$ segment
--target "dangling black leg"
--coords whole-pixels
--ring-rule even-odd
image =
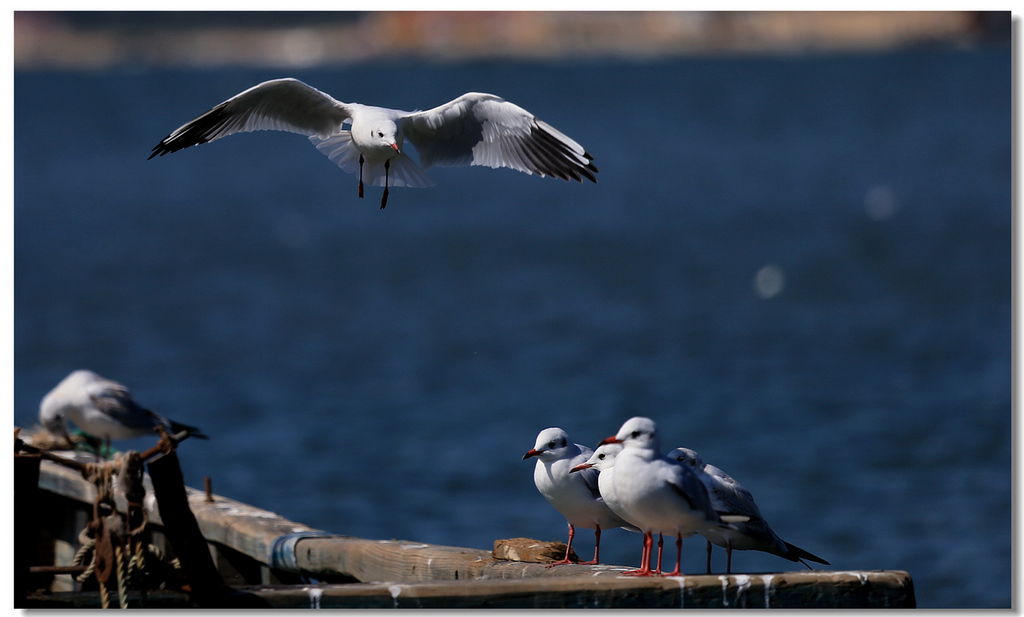
[[[727,574],[731,574],[731,563],[732,551],[731,542],[727,542],[727,547],[726,545],[727,553]]]
[[[358,197],[362,199],[364,195],[363,182],[363,170],[364,158],[362,153],[359,158],[359,174],[358,193]]]
[[[385,185],[380,208],[383,209],[386,207],[387,200],[389,192],[388,183],[389,185],[389,174],[390,160],[388,159],[384,161],[385,177]]]

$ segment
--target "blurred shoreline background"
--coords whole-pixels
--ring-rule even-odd
[[[196,66],[230,65],[300,67],[402,57],[443,60],[476,57],[517,59],[574,56],[581,58],[644,57],[724,53],[778,53],[870,51],[940,45],[966,46],[1003,41],[1009,45],[1011,12],[943,11],[697,11],[677,12],[655,11],[534,11],[512,12],[503,11],[265,12],[218,11],[48,12],[14,12],[14,69],[94,69],[113,65]]]

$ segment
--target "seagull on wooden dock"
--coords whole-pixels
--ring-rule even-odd
[[[614,464],[616,456],[624,449],[620,443],[600,445],[587,460],[571,468],[570,473],[577,473],[590,469],[596,470],[598,474],[598,486],[601,497],[606,505],[617,515],[624,520],[628,520],[628,516],[614,489]]]
[[[573,443],[563,429],[551,426],[538,434],[534,447],[523,456],[523,460],[537,458],[534,470],[534,482],[539,492],[566,518],[569,528],[569,534],[565,559],[551,563],[548,567],[572,563],[569,558],[576,527],[595,529],[595,551],[593,561],[579,563],[584,565],[599,564],[599,549],[602,529],[621,527],[632,528],[630,524],[614,513],[603,500],[598,485],[598,469],[570,474],[570,470],[590,459],[594,452],[588,447]]]
[[[169,134],[154,147],[149,159],[199,144],[210,142],[235,133],[262,130],[279,130],[307,135],[311,142],[345,172],[359,174],[358,195],[363,198],[363,183],[385,187],[380,207],[385,208],[390,186],[425,187],[435,184],[423,171],[434,165],[443,166],[480,165],[494,168],[507,167],[521,172],[582,182],[583,177],[596,183],[597,169],[591,156],[581,145],[524,109],[493,94],[471,92],[430,110],[411,112],[340,101],[298,80],[285,78],[263,82],[234,96]],[[413,144],[419,156],[419,166],[403,151],[404,139]]]
[[[39,420],[52,434],[68,437],[66,421],[74,423],[82,431],[100,439],[121,440],[153,435],[159,425],[173,433],[187,431],[192,438],[209,439],[198,428],[173,421],[136,403],[125,385],[105,378],[89,370],[77,370],[72,372],[43,397],[40,405]]]
[[[708,528],[699,532],[707,541],[707,573],[711,574],[711,559],[712,543],[725,548],[727,552],[727,573],[731,573],[732,550],[757,550],[770,553],[812,568],[804,559],[829,566],[827,561],[781,539],[762,516],[749,490],[716,466],[704,463],[698,452],[687,448],[676,448],[668,454],[668,458],[684,463],[695,471],[707,490],[714,509],[720,516],[735,515],[748,516],[748,521],[732,523],[734,528]]]
[[[601,444],[623,444],[623,450],[616,455],[612,480],[615,497],[620,503],[629,520],[638,526],[644,534],[641,568],[623,573],[628,575],[647,576],[661,573],[650,569],[650,560],[654,533],[676,536],[677,558],[675,570],[666,576],[680,575],[682,540],[704,530],[726,526],[729,520],[723,519],[714,511],[706,488],[692,469],[669,459],[659,453],[660,441],[654,420],[644,417],[633,417],[625,422],[616,435],[603,440]]]

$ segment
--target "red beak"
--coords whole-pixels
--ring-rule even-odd
[[[401,152],[397,144],[398,143],[392,143],[391,146],[396,152],[401,153]]]
[[[541,454],[541,452],[536,450],[537,449],[531,449],[524,455],[522,460],[525,460],[531,457],[537,456]]]
[[[589,463],[584,463],[579,465],[572,468],[569,472],[570,473],[581,471],[585,469],[591,468],[593,465]]]
[[[612,436],[600,441],[599,445],[622,443],[622,440],[617,438],[616,436]]]

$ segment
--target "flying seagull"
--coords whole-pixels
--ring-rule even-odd
[[[322,152],[346,172],[359,174],[358,196],[363,197],[363,182],[384,187],[381,208],[386,206],[390,186],[425,187],[435,184],[423,171],[433,166],[481,165],[495,168],[508,167],[522,172],[582,182],[582,177],[596,183],[597,169],[590,154],[580,144],[519,106],[491,94],[470,92],[431,110],[410,112],[340,101],[298,80],[287,78],[265,81],[229,99],[172,132],[155,146],[149,159],[199,144],[210,142],[235,133],[262,130],[278,130],[304,134]],[[407,138],[419,154],[419,166],[402,150]]]

